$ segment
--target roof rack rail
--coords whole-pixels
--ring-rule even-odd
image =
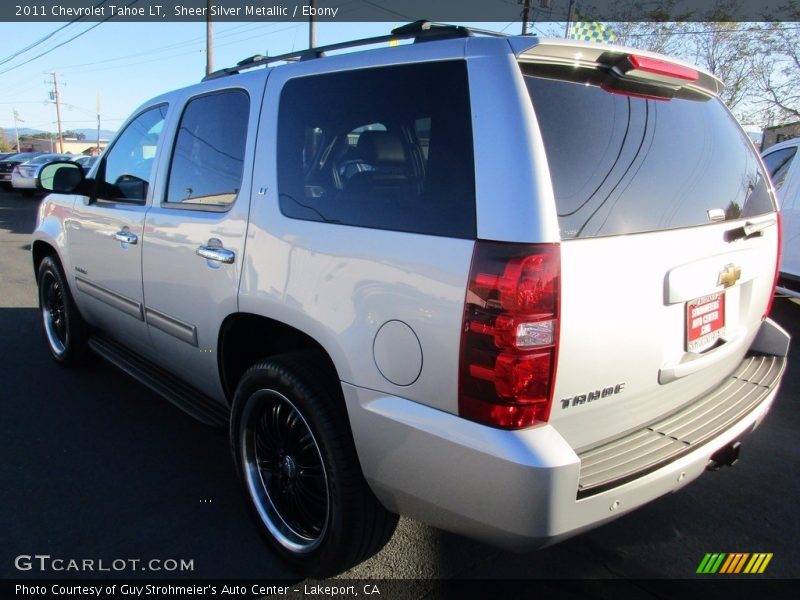
[[[407,39],[414,39],[415,43],[451,38],[471,37],[476,33],[493,36],[506,37],[501,33],[453,25],[437,23],[424,20],[419,20],[393,29],[389,35],[380,36],[339,43],[273,56],[255,55],[241,60],[234,66],[215,71],[205,76],[201,81],[207,81],[239,73],[243,70],[267,65],[272,63],[286,61],[301,61],[323,57],[326,52]]]

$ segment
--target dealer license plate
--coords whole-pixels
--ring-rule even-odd
[[[687,303],[686,318],[686,351],[691,352],[700,352],[714,345],[725,333],[725,295],[723,291],[698,298]]]

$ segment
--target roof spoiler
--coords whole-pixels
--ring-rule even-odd
[[[667,90],[676,91],[682,88],[689,88],[707,95],[719,95],[725,85],[720,80],[711,74],[695,66],[660,54],[626,47],[603,44],[588,44],[573,40],[522,38],[508,39],[519,61],[556,66],[568,66],[574,68],[599,69],[606,71],[621,82],[634,82],[658,87]]]

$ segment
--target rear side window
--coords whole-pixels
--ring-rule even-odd
[[[475,198],[472,136],[466,67],[462,60],[378,68],[290,79],[281,92],[278,131],[278,187],[281,212],[290,218],[463,238],[475,238]]]
[[[177,203],[194,208],[225,208],[234,201],[241,186],[249,111],[249,96],[241,90],[231,90],[198,97],[189,101],[182,116],[176,139],[170,168],[167,198],[167,203]]]
[[[539,123],[552,178],[562,239],[585,238],[689,227],[711,223],[711,216],[723,213],[726,220],[750,217],[774,211],[765,177],[751,144],[718,99],[687,99],[657,100],[610,93],[596,86],[584,83],[526,75],[525,79]]]

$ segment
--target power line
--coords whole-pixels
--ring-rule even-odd
[[[117,65],[106,66],[95,69],[82,69],[81,74],[121,69],[156,62],[163,62],[165,57],[159,57]],[[202,53],[202,48],[181,53],[173,54],[168,58],[172,59],[195,54]],[[242,40],[230,41],[226,43],[215,45],[219,48],[225,47],[262,36],[256,36]],[[289,26],[279,29],[270,32],[270,35],[293,28],[296,25],[289,25]]]
[[[759,28],[755,27],[753,28],[712,30],[688,31],[651,32],[631,34],[625,34],[625,37],[642,37],[658,35],[672,36],[673,35],[699,35],[721,33],[733,34],[755,32],[769,32],[791,30],[799,30],[800,26],[787,26],[783,27]]]
[[[378,9],[396,16],[399,16],[413,22],[414,18],[404,14],[387,8],[370,1],[371,0],[361,0],[363,3]]]
[[[143,51],[119,56],[102,60],[93,61],[88,63],[74,64],[58,67],[62,71],[113,62],[155,53],[159,54],[166,50],[172,49],[176,49],[200,43],[205,37],[198,36],[179,42],[153,48]],[[246,23],[216,34],[214,39],[225,39],[247,33],[256,29],[276,27],[282,23],[255,24],[251,23]],[[249,27],[250,31],[232,31],[235,29],[241,29],[245,27]],[[246,41],[255,37],[246,38],[236,41]]]
[[[18,56],[32,49],[48,40],[61,31],[80,20],[84,18],[84,15],[80,15],[74,19],[31,44],[1,60],[0,61],[0,65],[4,64],[12,60]],[[104,4],[108,0],[101,0],[94,8],[98,8]]]
[[[48,49],[44,52],[34,57],[16,65],[10,67],[0,72],[0,75],[7,73],[13,70],[30,63],[71,42],[98,27],[112,18],[114,17],[110,15],[101,21],[86,29],[76,35],[61,43]],[[126,8],[135,4],[140,0],[133,0],[128,5],[127,3]]]
[[[295,28],[299,25],[293,24],[277,29],[271,29],[285,24],[281,22],[276,23],[260,24],[248,31],[240,31],[233,33],[231,29],[214,37],[218,38],[231,38],[263,28],[270,28],[269,32],[264,32],[244,38],[232,39],[225,42],[214,44],[218,48],[222,48],[256,39],[262,38]],[[111,59],[76,65],[70,65],[59,68],[62,72],[81,67],[110,62],[153,53],[160,53],[167,48],[178,48],[184,46],[190,46],[195,43],[199,43],[205,38],[201,36],[186,41],[130,55],[124,55]],[[108,66],[91,69],[81,69],[81,74],[120,69],[166,60],[162,55],[155,58]],[[197,49],[169,55],[169,60],[202,52],[202,47]],[[353,13],[359,8],[354,8],[341,14]],[[354,4],[354,0],[340,5],[345,6]],[[239,29],[253,24],[249,23],[235,28]]]

